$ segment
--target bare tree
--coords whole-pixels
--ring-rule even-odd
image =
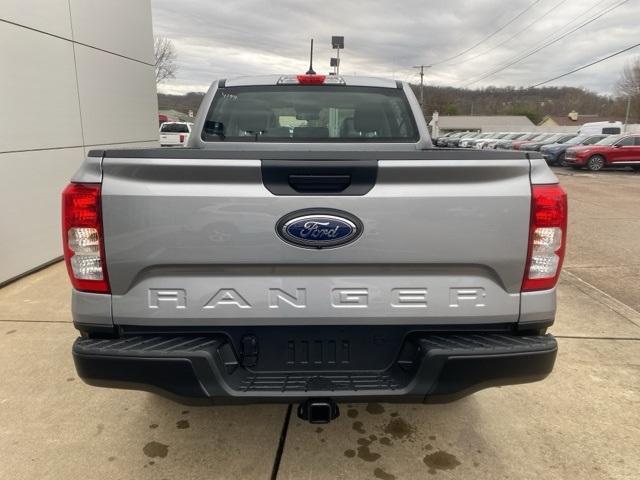
[[[640,116],[640,57],[636,57],[635,59],[626,64],[621,74],[616,87],[617,93],[629,100],[630,105],[637,116]]]
[[[154,40],[154,48],[156,75],[156,83],[158,84],[167,79],[175,78],[175,74],[177,70],[176,60],[177,56],[172,42],[168,38],[157,36]]]

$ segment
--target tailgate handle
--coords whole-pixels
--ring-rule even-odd
[[[288,176],[289,184],[296,192],[315,193],[332,193],[341,192],[347,189],[351,183],[351,175],[347,174],[291,174]]]

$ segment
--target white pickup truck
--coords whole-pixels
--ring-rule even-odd
[[[160,127],[160,143],[161,147],[184,147],[188,142],[193,124],[186,122],[163,122]]]
[[[73,287],[73,320],[81,335],[72,348],[78,374],[89,384],[151,390],[188,402],[206,401],[212,403],[299,402],[298,415],[312,422],[327,422],[339,415],[338,401],[447,402],[488,386],[542,380],[553,368],[558,344],[545,330],[555,321],[557,283],[564,257],[567,225],[567,197],[542,157],[524,152],[433,149],[422,112],[408,84],[385,79],[312,75],[225,78],[213,83],[201,106],[186,149],[93,150],[63,194],[63,230],[66,262]]]

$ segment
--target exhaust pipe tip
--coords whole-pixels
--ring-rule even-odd
[[[322,398],[320,399],[309,399],[298,405],[297,414],[300,419],[305,420],[312,424],[325,424],[335,419],[340,415],[338,405],[331,399]]]

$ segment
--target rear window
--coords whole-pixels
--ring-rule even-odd
[[[214,142],[222,141],[249,142],[416,142],[419,138],[417,128],[409,105],[401,89],[336,86],[314,86],[279,85],[275,86],[230,87],[218,90],[207,115],[202,135],[203,141]]]
[[[190,133],[186,124],[174,123],[164,123],[161,127],[161,132],[164,133]]]

